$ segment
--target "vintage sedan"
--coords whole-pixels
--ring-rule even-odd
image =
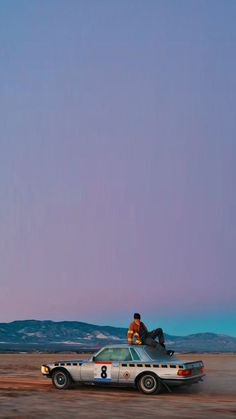
[[[166,388],[169,392],[171,387],[185,384],[188,385],[201,381],[204,375],[204,366],[202,361],[186,361],[169,356],[163,348],[155,348],[145,345],[109,345],[99,350],[95,355],[88,359],[82,359],[64,360],[48,363],[41,366],[41,371],[44,376],[51,378],[54,386],[58,389],[67,389],[72,383],[83,384],[118,386],[132,386],[137,388],[142,392],[146,394],[153,394],[157,393]]]

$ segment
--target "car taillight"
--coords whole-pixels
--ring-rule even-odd
[[[189,369],[179,369],[177,373],[177,375],[182,376],[187,376],[191,374],[191,370]]]
[[[205,372],[204,371],[204,367],[201,367],[200,370],[201,373]]]

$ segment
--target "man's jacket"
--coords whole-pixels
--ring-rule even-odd
[[[142,340],[145,339],[146,334],[147,336],[148,331],[144,323],[136,320],[131,323],[129,327],[127,336],[128,340],[128,344],[132,345],[133,343],[137,344],[142,344]],[[133,342],[133,338],[137,339]]]

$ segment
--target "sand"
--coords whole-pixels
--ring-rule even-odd
[[[166,392],[159,395],[147,396],[140,393],[136,389],[105,388],[77,386],[71,389],[61,391],[53,388],[50,380],[40,374],[40,365],[51,360],[78,358],[84,357],[76,354],[0,354],[0,418],[30,419],[41,418],[65,418],[69,419],[78,418],[143,418],[215,418],[236,418],[236,354],[205,354],[183,355],[183,359],[195,360],[202,359],[206,367],[206,376],[203,383],[199,383],[191,386],[176,389],[171,393]]]

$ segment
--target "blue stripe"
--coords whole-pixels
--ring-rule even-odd
[[[95,378],[96,381],[111,381],[111,378]]]

